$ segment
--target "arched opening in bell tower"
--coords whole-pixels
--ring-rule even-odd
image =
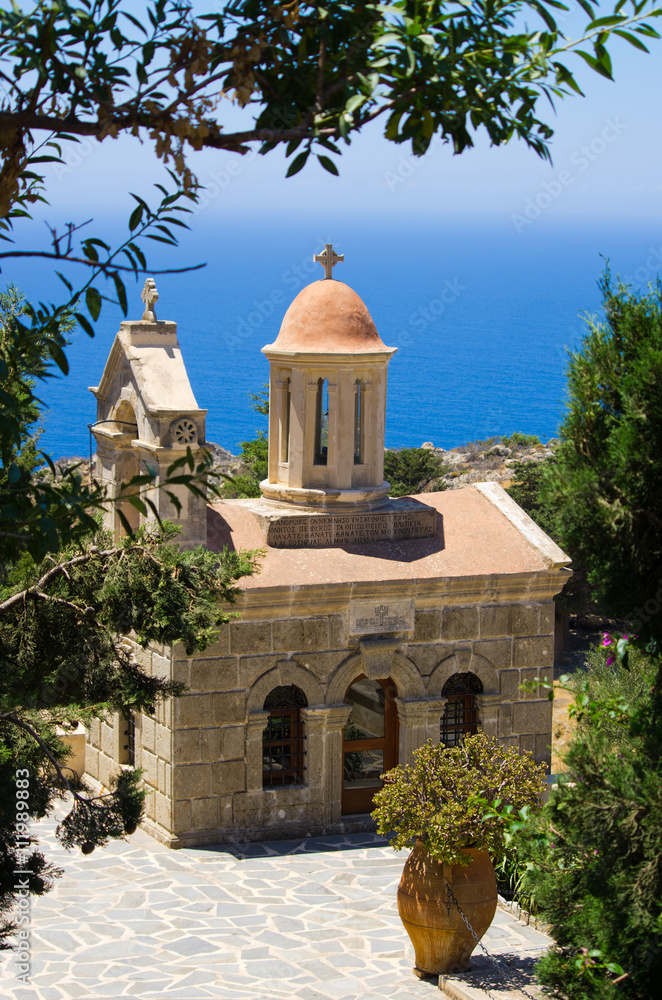
[[[328,457],[329,400],[328,379],[319,378],[316,396],[316,412],[315,416],[314,465],[327,465]]]
[[[133,408],[129,402],[125,400],[121,400],[115,411],[113,418],[117,431],[134,439],[138,438],[138,429],[136,416]]]
[[[365,420],[365,387],[361,379],[357,379],[354,386],[354,402],[355,406],[354,419],[354,464],[363,464],[364,460]]]
[[[128,401],[122,400],[117,407],[113,416],[116,428],[122,436],[121,459],[116,466],[117,477],[116,488],[119,489],[122,483],[126,483],[140,473],[138,452],[131,447],[131,441],[139,437],[137,421],[134,409]],[[117,511],[121,511],[132,532],[136,532],[140,524],[140,513],[126,498],[117,504],[115,520],[115,531],[117,535],[126,535],[126,528]],[[132,488],[131,492],[138,492],[138,487]],[[128,494],[125,488],[122,493]]]
[[[280,440],[279,459],[280,463],[285,464],[289,462],[290,417],[291,407],[291,396],[290,379],[286,377],[283,381],[282,398],[282,409],[280,423]]]

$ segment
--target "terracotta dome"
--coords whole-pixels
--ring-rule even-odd
[[[335,279],[322,279],[305,287],[294,300],[285,314],[278,336],[274,344],[270,345],[271,350],[323,353],[345,353],[350,354],[389,351],[381,339],[366,306],[358,295],[347,285]]]

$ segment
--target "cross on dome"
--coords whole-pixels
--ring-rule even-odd
[[[155,282],[153,278],[148,278],[145,282],[141,295],[141,299],[145,305],[145,310],[142,317],[142,321],[152,322],[156,322],[156,315],[154,307],[159,297]]]
[[[325,270],[325,279],[332,279],[332,268],[339,262],[344,262],[344,254],[337,254],[333,249],[333,244],[325,244],[325,250],[320,254],[315,254],[313,260],[322,264]]]

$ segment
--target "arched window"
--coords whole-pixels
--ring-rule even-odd
[[[314,444],[315,452],[314,465],[327,465],[328,439],[329,405],[328,386],[328,380],[321,378],[318,381],[316,400],[315,435]]]
[[[122,400],[117,408],[113,417],[115,424],[115,430],[130,439],[138,439],[139,433],[135,412],[129,401]],[[140,512],[126,499],[125,499],[118,503],[115,514],[115,524],[118,534],[125,534],[127,524],[132,532],[137,531],[140,525]],[[141,471],[139,465],[137,452],[131,451],[125,452],[123,468],[123,478],[130,479]],[[139,491],[138,487],[132,487],[131,492],[135,493]],[[119,515],[120,510],[124,520]]]
[[[453,747],[461,743],[464,736],[476,733],[478,729],[478,713],[475,696],[483,691],[481,680],[474,673],[455,673],[447,680],[442,689],[442,695],[448,699],[444,714],[441,718],[440,731],[440,743],[447,747]]]
[[[365,417],[364,413],[365,405],[364,399],[365,387],[358,378],[354,386],[355,393],[354,437],[354,464],[362,464],[364,460],[364,431]]]
[[[307,707],[307,700],[303,691],[297,686],[279,686],[270,692],[264,702],[264,710],[270,712],[267,726],[263,732],[263,788],[305,784],[305,743],[304,724],[300,717],[300,709]]]
[[[135,412],[129,401],[121,400],[112,418],[119,432],[133,438],[138,438],[139,434]]]

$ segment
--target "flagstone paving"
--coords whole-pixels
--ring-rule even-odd
[[[403,1000],[433,1000],[440,995],[436,981],[419,981],[412,973],[413,952],[397,913],[395,895],[404,857],[397,855],[372,833],[294,841],[171,851],[140,831],[124,842],[114,842],[88,856],[63,850],[53,837],[53,823],[42,823],[38,830],[48,856],[66,872],[51,893],[33,901],[31,912],[31,974],[29,986],[16,982],[11,952],[0,952],[0,995],[7,1000],[64,1000],[132,997],[147,1000]],[[551,943],[547,937],[500,909],[484,941],[490,951],[501,957],[513,987],[506,992],[502,980],[486,977],[485,984],[494,998],[521,997],[516,987],[524,986],[536,997],[531,970],[535,957]],[[453,978],[459,996],[486,997],[484,989],[468,986],[462,994],[460,977]]]

